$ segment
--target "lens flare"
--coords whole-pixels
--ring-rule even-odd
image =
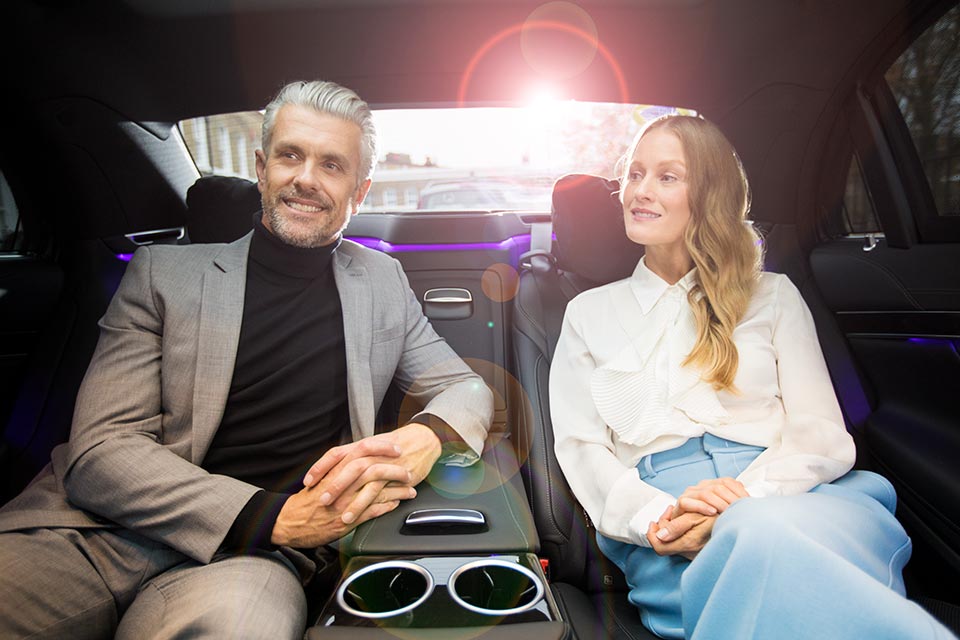
[[[553,29],[523,28],[520,34],[521,51],[525,60],[530,67],[545,77],[556,80],[566,80],[574,77],[586,70],[596,57],[598,36],[596,25],[586,11],[573,3],[560,0],[542,5],[530,13],[524,24],[545,22],[565,23],[585,35],[581,36]]]
[[[558,20],[528,20],[523,23],[513,25],[496,33],[483,44],[469,61],[460,82],[458,90],[458,107],[466,106],[467,94],[473,76],[478,65],[491,50],[506,39],[519,33],[531,33],[541,31],[561,33],[572,35],[595,48],[607,63],[615,77],[621,102],[629,102],[629,92],[624,74],[620,66],[609,50],[599,40],[596,34],[585,30],[577,26]]]
[[[502,303],[513,299],[517,294],[519,283],[519,275],[514,267],[504,263],[495,263],[485,270],[481,279],[481,287],[484,294],[492,301]]]

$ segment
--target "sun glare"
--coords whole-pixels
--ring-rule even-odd
[[[532,88],[527,92],[526,97],[523,103],[525,107],[541,110],[551,110],[559,105],[564,104],[563,96],[555,89],[549,86],[541,85]]]

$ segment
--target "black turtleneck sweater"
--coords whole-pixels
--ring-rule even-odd
[[[347,372],[342,311],[332,264],[339,241],[324,247],[304,249],[285,244],[265,229],[257,212],[249,254],[241,330],[233,376],[223,418],[202,466],[209,472],[233,477],[265,489],[255,494],[238,515],[220,548],[234,552],[274,548],[270,539],[277,517],[287,499],[302,488],[302,479],[309,467],[332,446],[351,441],[346,379]],[[458,434],[441,418],[422,411],[412,419],[433,429],[442,442],[463,443]]]
[[[242,321],[235,366],[225,412],[203,465],[208,472],[230,476],[266,489],[253,497],[237,518],[222,546],[235,550],[270,547],[269,539],[278,514],[287,498],[302,488],[302,478],[311,465],[329,448],[350,439],[342,310],[331,263],[339,242],[323,247],[304,249],[285,244],[266,230],[257,214],[250,246]]]

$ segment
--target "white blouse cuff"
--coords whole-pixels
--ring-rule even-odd
[[[639,510],[631,519],[628,526],[635,543],[639,546],[648,547],[652,547],[646,536],[650,523],[658,521],[668,507],[672,507],[676,505],[676,499],[670,495],[665,493],[661,493]]]
[[[746,483],[744,487],[750,497],[758,498],[778,495],[781,493],[778,484],[763,480]]]

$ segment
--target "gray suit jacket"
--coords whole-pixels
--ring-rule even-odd
[[[51,463],[22,494],[0,510],[0,532],[39,526],[100,527],[112,522],[164,543],[203,563],[211,559],[241,509],[258,488],[233,478],[209,474],[200,467],[223,415],[232,377],[241,325],[250,237],[225,245],[158,246],[139,248],[100,324],[101,336],[77,398],[70,441],[54,450]],[[476,452],[481,452],[493,411],[492,393],[429,326],[397,260],[345,240],[335,253],[334,271],[343,311],[351,426],[354,439],[373,435],[376,412],[393,377],[410,396],[453,427]]]

